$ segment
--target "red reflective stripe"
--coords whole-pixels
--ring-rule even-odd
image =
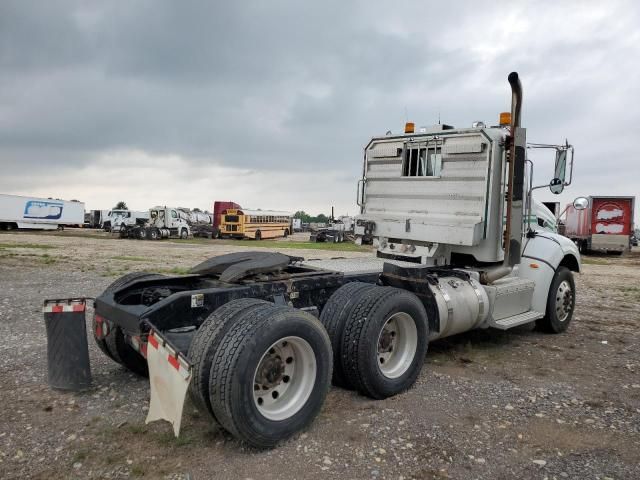
[[[146,358],[147,356],[147,343],[145,342],[141,342],[140,345],[140,350],[144,357]]]
[[[168,358],[168,362],[177,370],[179,370],[180,365],[176,357],[169,355]]]
[[[85,306],[84,304],[80,304],[78,305],[73,305],[73,307],[72,311],[75,312],[81,312],[85,311]]]
[[[52,313],[62,313],[63,311],[63,306],[61,305],[54,305],[52,308]]]
[[[100,323],[96,323],[96,327],[95,332],[97,338],[99,339],[103,339],[102,328],[101,324]]]
[[[149,342],[154,348],[158,349],[158,342],[154,336],[152,335],[151,335],[147,338],[149,338]]]

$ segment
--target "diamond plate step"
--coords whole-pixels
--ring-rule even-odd
[[[529,311],[520,314],[509,317],[496,321],[492,321],[490,324],[491,327],[503,330],[505,330],[528,323],[541,318],[545,315],[539,312],[533,311]]]

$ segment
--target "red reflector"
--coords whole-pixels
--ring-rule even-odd
[[[180,365],[176,357],[169,355],[168,358],[168,362],[177,370],[179,370],[179,367]]]
[[[52,308],[52,312],[55,313],[62,313],[63,311],[63,306],[61,305],[54,305]]]
[[[158,347],[158,343],[155,337],[154,337],[152,333],[148,338],[148,342],[155,348],[157,349]]]

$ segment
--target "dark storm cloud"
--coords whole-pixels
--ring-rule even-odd
[[[639,66],[638,6],[631,2],[558,4],[550,1],[489,6],[470,2],[434,6],[426,2],[362,3],[340,2],[171,2],[167,1],[105,2],[43,2],[7,1],[0,3],[0,159],[5,170],[28,166],[33,171],[52,162],[60,170],[90,163],[100,154],[121,149],[144,151],[151,155],[178,155],[190,162],[245,168],[319,172],[343,169],[345,177],[356,177],[360,169],[361,149],[371,135],[402,128],[406,116],[420,124],[435,123],[440,115],[445,122],[464,126],[477,119],[493,124],[498,112],[508,108],[507,72],[518,69],[525,83],[524,120],[533,141],[562,142],[566,136],[578,146],[581,172],[597,176],[599,161],[614,149],[619,168],[635,168],[636,161],[629,152],[639,120],[637,111],[627,107],[638,102]]]
[[[57,148],[86,151],[125,147],[196,156],[209,155],[232,165],[304,165],[299,156],[325,162],[338,162],[346,147],[341,144],[348,135],[358,147],[376,128],[372,115],[382,97],[418,84],[431,47],[419,37],[395,35],[373,27],[357,12],[340,2],[316,4],[269,2],[237,2],[221,6],[208,2],[196,3],[148,2],[87,5],[83,3],[56,5],[50,2],[44,10],[20,2],[3,4],[1,73],[3,122],[0,140],[4,146]],[[363,94],[374,98],[376,105],[363,105]],[[329,90],[317,97],[313,89]],[[404,111],[404,105],[396,105],[393,110]]]

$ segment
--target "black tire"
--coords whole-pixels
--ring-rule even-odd
[[[310,314],[290,307],[269,305],[262,307],[259,311],[239,316],[232,328],[224,335],[212,364],[209,390],[212,409],[216,418],[226,430],[241,440],[255,447],[262,448],[272,447],[308,426],[320,411],[330,385],[332,362],[331,344],[327,334],[320,322]],[[311,379],[308,375],[309,364],[286,359],[286,364],[299,365],[308,374],[290,378],[285,375],[274,388],[299,388],[300,382],[308,387],[301,404],[281,418],[269,418],[260,409],[258,400],[254,399],[254,384],[256,372],[265,355],[272,354],[282,341],[291,337],[291,344],[303,340],[312,353],[314,360],[315,374]],[[283,347],[288,343],[283,341]]]
[[[561,333],[567,330],[572,318],[575,308],[575,284],[572,272],[564,266],[560,266],[555,273],[551,283],[548,296],[545,317],[536,321],[536,325],[539,330],[549,333]],[[560,286],[566,287],[567,283],[570,288],[569,293],[566,293],[566,289]],[[558,311],[556,302],[562,302],[562,305]]]
[[[148,376],[148,371],[145,359],[129,345],[125,341],[124,334],[120,327],[114,326],[107,336],[101,339],[95,336],[96,328],[95,316],[92,321],[92,334],[97,345],[102,352],[114,361],[123,365],[131,370],[144,376]],[[132,272],[121,277],[113,282],[105,289],[105,293],[110,292],[114,292],[127,285],[137,280],[143,279],[162,278],[162,275],[146,272]],[[145,363],[142,366],[141,362]]]
[[[345,324],[341,348],[341,362],[346,381],[363,394],[375,399],[383,399],[397,394],[411,387],[415,382],[423,365],[428,343],[428,324],[426,311],[422,303],[413,293],[392,287],[376,287],[365,292],[353,307]],[[402,340],[409,339],[414,335],[415,349],[413,355],[407,358],[408,362],[401,362],[402,367],[393,378],[383,373],[381,364],[384,360],[383,356],[388,354],[379,352],[379,346],[386,324],[393,318],[401,318],[404,325],[416,330],[412,333],[400,332],[397,337]],[[395,354],[389,350],[392,359],[401,350],[397,348]],[[406,314],[395,317],[396,314]]]
[[[180,238],[183,239],[187,239],[188,237],[188,232],[186,228],[182,228],[180,234]]]
[[[341,362],[341,345],[345,322],[349,316],[353,307],[360,298],[362,294],[376,285],[359,282],[351,282],[342,286],[333,293],[322,310],[320,320],[326,329],[330,338],[332,346],[334,363],[333,370],[332,383],[337,386],[345,388],[354,388],[347,381],[344,375]]]
[[[105,339],[106,345],[114,360],[133,372],[144,377],[148,377],[148,365],[146,359],[132,347],[127,342],[124,333],[120,327],[114,327]]]
[[[192,379],[189,385],[189,392],[192,399],[198,408],[209,413],[214,419],[209,396],[209,382],[211,365],[218,348],[221,339],[236,321],[238,315],[254,311],[264,305],[271,305],[270,303],[262,300],[246,298],[231,301],[211,313],[198,329],[189,348],[188,356],[192,367]]]
[[[257,231],[256,231],[254,239],[258,241],[262,240],[261,239],[261,231],[259,230]]]
[[[289,230],[287,229],[285,229],[283,234],[285,239],[286,238],[289,236]]]
[[[137,238],[141,240],[145,240],[148,239],[148,233],[149,233],[147,229],[143,227],[136,227],[137,229]]]
[[[151,240],[158,240],[159,238],[159,233],[158,229],[154,228],[149,228],[148,232],[147,233],[147,238]]]

